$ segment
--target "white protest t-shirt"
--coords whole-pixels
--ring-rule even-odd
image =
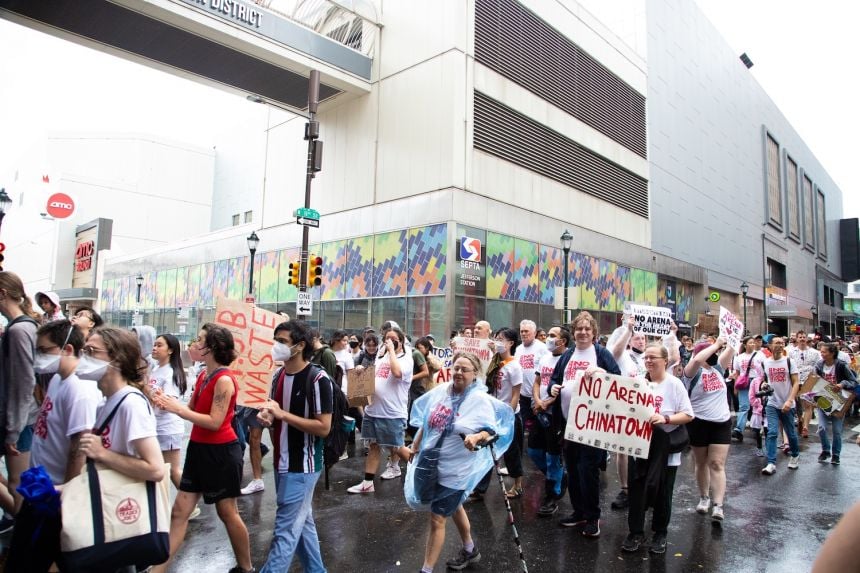
[[[752,365],[749,366],[749,379],[751,380],[763,376],[763,361],[765,357],[762,352],[746,353],[737,355],[733,358],[732,369],[742,375],[747,372],[747,368],[750,363],[750,359],[752,359]]]
[[[732,418],[727,399],[727,389],[721,367],[717,366],[709,369],[703,368],[699,371],[700,377],[689,396],[696,418],[713,422],[724,422]],[[688,388],[695,376],[684,381]]]
[[[780,408],[790,397],[792,387],[791,374],[797,374],[797,368],[793,360],[790,362],[784,354],[778,361],[768,357],[764,362],[763,366],[767,377],[767,381],[773,389],[774,393],[768,404]]]
[[[348,378],[346,374],[348,371],[355,368],[355,359],[351,350],[349,347],[334,352],[338,364],[344,372],[341,383],[341,388],[345,395],[348,389]]]
[[[402,377],[398,379],[392,373],[390,363],[390,355],[386,352],[385,356],[376,360],[375,365],[375,390],[371,404],[365,407],[365,413],[375,418],[392,419],[407,419],[408,392],[412,378],[413,362],[410,351],[398,356],[397,360],[400,366]]]
[[[589,345],[588,349],[582,350],[575,347],[571,357],[565,368],[562,388],[560,392],[562,414],[566,420],[568,413],[573,392],[575,390],[574,379],[577,371],[587,369],[591,366],[597,366],[597,354],[593,345]]]
[[[813,371],[816,364],[821,358],[820,352],[813,348],[808,347],[803,350],[795,348],[788,353],[793,365],[796,365],[800,384],[802,385]]]
[[[521,367],[523,372],[523,384],[521,390],[521,396],[531,398],[533,393],[534,376],[538,366],[545,355],[549,353],[546,348],[545,344],[539,340],[535,339],[530,346],[521,345],[516,349],[515,356]]]
[[[139,457],[131,442],[144,438],[157,436],[155,418],[147,398],[138,390],[131,386],[127,386],[114,393],[98,410],[94,429],[98,429],[125,395],[130,394],[120,405],[110,423],[101,434],[102,444],[105,448],[117,453],[133,457]]]
[[[519,363],[514,359],[512,359],[499,369],[496,375],[495,386],[495,397],[504,403],[510,405],[512,399],[514,387],[520,386],[522,392],[524,375]],[[518,402],[514,410],[516,414],[521,410]]]
[[[654,395],[655,405],[655,413],[670,416],[680,412],[693,416],[694,412],[686,389],[682,381],[667,372],[662,382],[658,383],[648,383]],[[669,454],[667,466],[679,466],[681,462],[681,453]],[[679,426],[672,424],[665,424],[661,427],[666,431],[675,431]]]
[[[546,400],[550,397],[548,391],[549,386],[552,374],[557,363],[561,357],[561,355],[554,355],[551,353],[547,353],[543,357],[539,364],[537,374],[539,375],[540,385],[540,394],[539,398],[542,400]]]
[[[156,367],[151,373],[149,383],[150,388],[154,391],[159,390],[164,394],[179,399],[180,397],[180,391],[173,379],[173,369],[169,363],[162,366]],[[166,411],[160,408],[156,407],[154,409],[156,420],[157,433],[159,436],[180,435],[184,434],[185,429],[184,420],[177,415]]]
[[[822,367],[824,378],[828,383],[836,385],[838,382],[836,379],[836,362],[828,367],[826,364]]]
[[[49,382],[48,390],[38,413],[33,429],[33,440],[30,458],[30,467],[44,466],[53,483],[58,485],[64,483],[66,470],[71,444],[71,437],[80,432],[92,430],[95,422],[97,409],[104,399],[95,382],[79,379],[74,373],[66,379],[62,379],[56,373]]]
[[[617,362],[622,376],[634,378],[637,377],[643,377],[646,373],[641,356],[632,350],[625,350],[621,355]]]

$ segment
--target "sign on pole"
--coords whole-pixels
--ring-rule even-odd
[[[720,335],[726,339],[727,345],[734,349],[736,352],[740,352],[740,348],[745,328],[743,322],[732,313],[725,308],[720,306],[719,329]]]
[[[312,315],[312,293],[299,291],[297,294],[297,303],[296,307],[298,316],[308,316]]]
[[[661,336],[668,335],[671,331],[671,310],[667,308],[625,303],[624,312],[627,316],[634,315],[636,323],[634,327],[634,331],[642,334],[654,336]]]
[[[574,380],[564,439],[609,451],[621,453],[644,459],[648,457],[653,427],[649,420],[656,410],[654,395],[647,381],[599,372],[590,377],[584,377],[584,370],[577,370]]]

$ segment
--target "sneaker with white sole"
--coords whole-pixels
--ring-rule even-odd
[[[772,463],[768,463],[761,471],[761,473],[765,475],[773,475],[776,470],[776,466]]]
[[[380,478],[384,480],[387,480],[399,478],[402,474],[401,470],[398,464],[390,464],[386,469],[381,475]]]
[[[347,492],[353,494],[364,494],[376,492],[375,491],[374,483],[371,481],[363,481],[358,484],[347,489]]]
[[[195,505],[195,507],[191,513],[189,517],[189,520],[193,520],[200,516],[201,512],[199,505]]]
[[[794,470],[798,469],[799,465],[799,456],[790,456],[788,465],[788,469],[792,469]]]
[[[710,507],[710,498],[707,496],[701,496],[699,502],[696,507],[696,512],[700,514],[707,514]]]
[[[241,495],[248,495],[264,491],[265,487],[264,483],[262,479],[253,479],[248,485],[240,490]]]
[[[504,476],[508,476],[509,474],[507,467],[501,466],[498,471],[498,475]]]
[[[712,509],[711,518],[714,523],[721,523],[724,519],[724,513],[723,506],[715,504]]]

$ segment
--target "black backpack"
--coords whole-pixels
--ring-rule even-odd
[[[324,464],[327,469],[338,462],[340,458],[346,450],[349,433],[346,429],[345,417],[349,408],[349,401],[338,384],[332,381],[332,414],[330,432],[324,439]],[[324,369],[313,363],[307,377],[307,394],[309,405],[309,409],[312,413],[315,409],[313,402],[313,384],[320,372],[325,373]]]

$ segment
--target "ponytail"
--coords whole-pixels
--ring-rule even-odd
[[[5,290],[10,298],[17,301],[21,312],[37,321],[41,321],[41,315],[37,313],[33,310],[32,303],[28,296],[26,295],[22,281],[17,274],[7,271],[0,271],[0,289]]]

